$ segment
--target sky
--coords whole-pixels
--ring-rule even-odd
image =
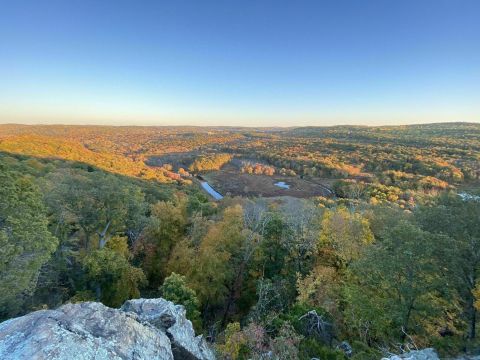
[[[282,126],[356,124],[379,125],[453,121],[480,122],[480,0],[312,0],[177,1],[69,0],[49,1],[0,0],[0,123],[61,123],[65,124]]]

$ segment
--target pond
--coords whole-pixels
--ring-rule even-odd
[[[276,186],[284,189],[289,189],[290,187],[290,185],[285,183],[286,182],[281,181],[273,184]]]

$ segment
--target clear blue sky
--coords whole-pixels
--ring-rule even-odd
[[[128,1],[116,0],[44,1],[2,0],[0,6],[0,122],[61,123],[254,125],[277,126],[352,124],[384,124],[450,121],[480,121],[480,0],[409,0],[219,1]]]

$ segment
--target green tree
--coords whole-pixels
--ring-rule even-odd
[[[326,210],[322,220],[322,229],[320,233],[320,239],[319,248],[324,252],[329,252],[334,258],[335,266],[340,267],[347,267],[354,260],[360,256],[365,246],[373,242],[374,237],[369,225],[369,221],[358,212],[352,212],[344,207],[340,207],[334,210]]]
[[[53,219],[56,224],[55,232],[66,227],[67,232],[73,227],[81,228],[81,234],[76,234],[79,239],[81,235],[81,247],[86,250],[103,248],[111,236],[118,234],[126,234],[134,242],[145,225],[145,218],[146,206],[143,193],[140,189],[115,175],[98,172],[87,173],[70,169],[58,171],[52,174],[45,180],[44,190],[47,195],[46,200],[49,207],[53,214]]]
[[[448,235],[451,240],[444,250],[444,269],[443,273],[456,290],[464,310],[463,318],[468,322],[467,337],[473,340],[476,336],[477,310],[475,306],[475,297],[473,293],[480,279],[480,202],[474,198],[468,199],[462,199],[456,193],[442,195],[433,206],[423,206],[416,214],[416,218],[424,229],[433,233]]]
[[[356,331],[358,336],[367,342],[374,340],[406,340],[407,334],[427,336],[428,329],[434,328],[445,304],[442,298],[441,266],[436,253],[438,249],[445,246],[445,237],[432,235],[405,221],[401,221],[393,228],[387,230],[381,240],[369,247],[364,256],[353,262],[350,268],[351,277],[350,282],[345,291],[347,307],[346,314],[350,329]]]
[[[243,210],[241,206],[234,206],[226,209],[223,214],[223,218],[211,227],[205,236],[202,240],[197,253],[198,256],[194,272],[192,273],[194,281],[196,285],[196,290],[204,306],[223,306],[229,297],[239,294],[233,294],[234,287],[240,279],[237,271],[238,267],[232,266],[232,262],[238,257],[234,256],[239,252],[244,241],[242,233],[243,224],[242,219]]]
[[[296,333],[294,328],[288,322],[283,324],[279,331],[278,336],[270,340],[270,347],[275,358],[280,359],[291,360],[295,360],[299,359],[298,349],[303,336]]]
[[[282,240],[285,236],[286,229],[286,225],[279,212],[274,212],[266,224],[263,236],[263,240],[259,247],[259,251],[255,265],[260,269],[262,269],[262,275],[264,278],[271,279],[280,276],[285,277],[289,273],[293,272],[286,264],[289,255],[288,248],[284,245]]]
[[[222,358],[236,360],[244,357],[245,354],[248,353],[247,343],[248,341],[245,335],[241,329],[240,323],[236,322],[227,324],[224,334],[224,343],[217,345],[217,349]]]
[[[188,319],[193,323],[194,327],[198,332],[201,328],[201,323],[199,307],[200,305],[199,301],[194,290],[187,286],[185,276],[180,275],[172,272],[165,280],[160,289],[163,297],[177,304],[181,304],[185,307]]]
[[[360,258],[365,250],[373,241],[374,237],[369,225],[368,219],[358,212],[353,212],[344,207],[339,207],[332,210],[328,209],[324,212],[314,266],[310,273],[297,279],[298,302],[323,308],[340,318],[341,314],[339,309],[342,298],[341,292],[346,272],[353,261]]]
[[[151,207],[151,215],[148,223],[145,229],[143,238],[136,251],[143,255],[143,267],[149,280],[150,285],[155,288],[159,287],[163,280],[167,275],[168,261],[176,244],[182,240],[186,232],[187,218],[187,200],[184,196],[176,197],[174,202],[160,201]]]
[[[140,295],[139,287],[146,284],[146,279],[142,270],[131,265],[128,260],[130,256],[125,237],[113,237],[106,247],[89,252],[81,261],[84,267],[91,289],[95,291],[97,301],[101,301],[108,306],[117,307],[121,305],[125,300],[132,298],[138,298]]]
[[[0,164],[0,308],[0,317],[4,317],[19,308],[23,297],[32,293],[35,289],[40,269],[48,260],[57,247],[58,241],[48,230],[48,222],[44,205],[38,189],[30,180],[16,173],[12,173]]]
[[[191,241],[180,241],[172,253],[172,260],[169,265],[169,269],[186,276],[189,286],[195,290],[202,305],[204,314],[215,315],[222,314],[222,320],[224,324],[230,315],[238,310],[236,306],[244,295],[246,289],[252,287],[253,296],[249,299],[242,300],[243,309],[249,308],[254,297],[255,286],[250,286],[251,275],[248,270],[262,238],[258,231],[263,227],[263,212],[259,210],[258,215],[244,216],[244,209],[239,204],[225,209],[220,220],[210,225],[201,240],[195,239],[196,235],[190,238]],[[204,234],[204,229],[199,232]]]

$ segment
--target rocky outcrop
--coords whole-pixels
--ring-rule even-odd
[[[0,359],[50,359],[54,360],[73,359],[109,359],[214,360],[214,354],[201,336],[195,336],[191,322],[185,318],[185,308],[162,299],[140,299],[126,302],[121,309],[111,309],[99,303],[91,302],[76,304],[67,304],[55,310],[42,310],[0,323]]]
[[[127,312],[132,312],[138,315],[140,321],[152,324],[164,331],[171,341],[172,345],[172,349],[175,359],[183,359],[187,360],[204,359],[213,360],[215,357],[204,340],[202,335],[196,337],[191,323],[186,317],[186,312],[184,307],[161,298],[155,299],[141,299],[129,300],[125,302],[121,309]]]
[[[411,351],[400,355],[396,355],[386,358],[381,359],[383,360],[439,360],[439,358],[435,350],[431,348],[425,348],[427,349]]]

